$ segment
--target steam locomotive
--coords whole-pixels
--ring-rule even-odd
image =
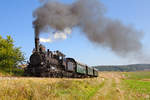
[[[71,58],[66,58],[64,54],[59,51],[55,51],[53,52],[48,49],[47,51],[46,51],[44,46],[40,44],[39,46],[39,36],[36,36],[35,39],[35,49],[33,51],[32,55],[31,55],[29,60],[28,65],[25,69],[25,75],[29,76],[42,77],[59,77],[78,78],[94,77],[98,77],[98,71],[95,69],[84,64],[82,64],[76,61],[75,59]]]

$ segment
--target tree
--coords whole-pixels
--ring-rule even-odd
[[[14,42],[12,38],[10,37],[12,36],[7,36],[7,38],[5,39],[2,38],[2,36],[0,36],[0,68],[9,68],[11,72],[12,70],[12,68],[15,67],[21,63],[25,60],[24,57],[23,53],[21,52],[20,47],[16,47],[14,46]]]

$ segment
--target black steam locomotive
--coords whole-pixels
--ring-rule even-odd
[[[84,64],[82,64],[76,61],[75,59],[71,58],[66,58],[64,54],[58,51],[53,51],[55,52],[50,51],[49,49],[46,51],[44,46],[40,44],[39,46],[39,36],[36,36],[35,39],[35,49],[33,51],[32,55],[30,56],[30,60],[27,67],[25,69],[25,75],[29,76],[42,77],[63,77],[78,78],[93,77],[97,77],[98,75],[98,71],[95,69]]]

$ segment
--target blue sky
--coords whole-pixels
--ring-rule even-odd
[[[23,48],[21,49],[25,54],[28,59],[31,54],[32,50],[34,46],[34,30],[32,25],[32,21],[34,20],[32,16],[32,12],[41,4],[36,0],[1,0],[0,3],[0,35],[2,35],[5,39],[6,35],[11,35],[15,41],[15,45]],[[117,56],[107,48],[103,48],[100,46],[98,46],[89,42],[85,36],[80,34],[80,33],[79,29],[74,29],[73,33],[71,34],[67,40],[61,41],[60,40],[52,43],[43,43],[46,47],[53,51],[55,50],[59,50],[61,51],[69,57],[72,57],[83,63],[85,63],[89,65],[107,65],[114,64],[112,65],[121,64],[129,64],[128,60]],[[113,19],[118,19],[127,25],[130,24],[132,25],[139,30],[142,30],[145,34],[145,35],[142,41],[144,46],[144,52],[148,52],[146,53],[150,55],[150,44],[149,46],[150,38],[150,27],[149,29],[150,23],[150,8],[149,3],[150,5],[150,0],[102,0],[100,1],[104,4],[107,9],[106,16],[107,16]],[[61,2],[70,3],[74,1],[75,0],[60,0]],[[129,62],[132,63],[136,63],[134,62]]]

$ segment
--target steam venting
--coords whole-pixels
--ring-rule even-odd
[[[47,39],[45,39],[41,38],[40,41],[43,42],[51,42],[56,40],[54,39],[66,39],[69,34],[71,33],[71,28],[72,30],[75,26],[81,29],[81,34],[85,34],[86,37],[93,43],[95,43],[102,46],[110,48],[113,52],[119,55],[124,55],[132,53],[141,51],[142,47],[142,45],[140,41],[142,36],[142,32],[137,30],[133,27],[129,25],[128,26],[123,24],[123,23],[118,20],[113,20],[105,16],[105,9],[102,3],[98,0],[76,0],[74,3],[70,4],[65,4],[55,0],[56,1],[50,0],[40,0],[41,2],[41,6],[34,11],[33,15],[35,19],[33,23],[35,29],[36,35],[42,33],[48,33],[52,29],[57,31],[53,33],[53,36]]]
[[[61,40],[59,39],[63,40],[67,39],[67,37],[70,33],[71,35],[72,30],[69,28],[65,28],[64,31],[57,31],[53,32],[53,34],[48,37],[50,38],[40,38],[40,42],[45,42],[43,43],[49,42],[49,43],[53,42],[57,40]]]

